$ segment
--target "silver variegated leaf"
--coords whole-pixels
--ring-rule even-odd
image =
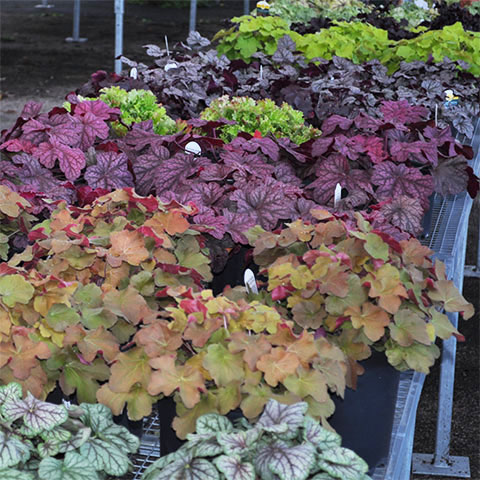
[[[201,434],[195,433],[190,433],[192,434],[187,434],[186,439],[188,443],[184,444],[185,448],[191,449],[204,442],[211,439],[216,437],[217,436],[213,433],[205,433]]]
[[[11,468],[7,468],[9,469],[0,469],[0,478],[3,480],[35,480],[33,473],[26,472]]]
[[[194,453],[196,457],[207,457],[216,456],[222,453],[224,453],[224,449],[222,447],[218,442],[215,436],[198,444],[194,449]]]
[[[31,428],[26,426],[27,425],[21,425],[18,430],[18,433],[23,436],[25,437],[32,438],[36,437],[38,434],[38,432],[37,432]]]
[[[298,445],[293,447],[282,441],[277,441],[265,446],[259,451],[255,461],[256,470],[261,474],[261,478],[269,479],[278,478],[282,480],[304,480],[308,478],[311,469],[315,462],[316,456],[315,448],[309,444]],[[273,474],[279,475],[276,478]]]
[[[21,385],[15,382],[12,382],[8,384],[0,387],[0,405],[4,405],[7,400],[16,400],[22,398],[22,389]]]
[[[66,421],[68,417],[68,413],[66,409],[63,405],[56,405],[38,400],[29,392],[25,400],[14,400],[5,404],[2,409],[4,415],[10,422],[23,417],[23,421],[26,427],[38,433],[46,430],[50,430]]]
[[[254,466],[250,463],[242,463],[241,458],[236,455],[229,456],[225,455],[222,455],[215,460],[215,464],[220,472],[224,474],[226,479],[231,480],[255,480],[256,476]]]
[[[241,455],[249,451],[258,439],[261,431],[255,428],[250,430],[233,433],[221,433],[217,434],[217,440],[223,447],[226,454],[233,455]]]
[[[85,458],[94,466],[96,470],[105,471],[108,475],[117,476],[121,476],[127,473],[130,463],[128,457],[125,453],[110,442],[94,438],[87,441],[80,448],[80,454]]]
[[[367,463],[351,450],[341,447],[335,447],[320,453],[318,456],[318,465],[325,471],[335,478],[346,480],[355,480],[362,479],[368,471],[368,467]]]
[[[283,424],[287,424],[287,429],[282,432],[282,439],[287,439],[294,438],[297,434],[299,428],[303,423],[304,416],[308,408],[308,404],[305,402],[300,402],[290,405],[282,404],[272,399],[270,399],[265,407],[264,411],[257,422],[256,426],[272,432],[278,431],[280,434],[280,430],[275,430],[276,426],[279,426]]]
[[[113,424],[106,428],[102,432],[102,438],[109,441],[125,454],[135,453],[138,449],[140,444],[140,440],[137,436],[130,433],[126,427],[114,424]]]
[[[51,457],[46,458],[41,461],[38,470],[38,477],[42,480],[100,480],[95,468],[91,465],[89,461],[76,452],[68,452],[63,460],[59,460]]]
[[[88,426],[96,433],[102,432],[106,429],[113,424],[112,412],[109,408],[102,404],[91,404],[83,403],[79,405],[84,412],[84,414],[80,416],[80,420],[87,426]]]
[[[329,474],[325,472],[318,474],[311,478],[313,479],[310,480],[336,480],[335,477],[333,477]]]
[[[50,431],[48,431],[42,432],[40,436],[45,441],[51,441],[55,440],[61,442],[65,442],[69,440],[72,436],[72,433],[68,430],[64,428],[60,427],[57,427]]]
[[[303,439],[323,451],[341,445],[341,437],[335,432],[329,431],[324,428],[315,420],[309,416],[305,416],[304,422]]]
[[[3,469],[14,466],[20,463],[25,463],[30,457],[30,445],[18,437],[10,433],[5,433],[0,430],[0,469]]]
[[[220,476],[218,471],[214,465],[204,458],[194,458],[190,451],[177,451],[178,457],[172,462],[160,469],[155,470],[154,474],[142,480],[220,480]]]
[[[168,465],[173,462],[181,456],[181,452],[179,455],[179,450],[166,455],[162,457],[157,460],[151,465],[146,469],[142,476],[142,480],[152,480],[157,479],[156,474],[163,469]]]
[[[59,442],[54,440],[50,440],[39,444],[37,446],[37,450],[41,458],[52,457],[53,457],[59,453],[60,449],[60,444]]]
[[[84,427],[79,429],[75,435],[66,441],[62,442],[60,448],[60,452],[64,453],[70,451],[75,450],[81,447],[84,443],[88,441],[91,435],[91,429],[88,427]]]
[[[212,413],[203,415],[197,419],[196,424],[196,432],[199,434],[213,433],[215,434],[219,432],[229,432],[233,431],[233,426],[229,419],[224,416]]]

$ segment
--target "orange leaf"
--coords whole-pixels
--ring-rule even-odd
[[[144,244],[144,237],[136,231],[125,231],[114,232],[110,235],[111,245],[109,252],[112,255],[132,265],[139,265],[149,257],[149,253]]]
[[[300,364],[299,359],[296,354],[290,353],[280,346],[276,348],[272,349],[271,353],[262,355],[257,363],[257,368],[264,372],[266,382],[271,386],[275,387],[289,375],[294,373]]]
[[[390,317],[383,309],[369,302],[364,302],[361,307],[356,306],[348,308],[345,310],[344,314],[350,316],[354,328],[359,329],[363,327],[366,336],[374,342],[380,339],[384,334],[385,327],[390,324]]]

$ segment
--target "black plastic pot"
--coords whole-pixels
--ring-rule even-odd
[[[384,353],[378,352],[373,352],[372,356],[361,363],[366,372],[358,378],[357,390],[347,389],[343,400],[337,396],[333,398],[336,408],[334,415],[328,419],[329,423],[342,437],[342,446],[354,451],[368,463],[371,473],[378,467],[384,464],[388,458],[393,426],[400,372],[389,365]]]
[[[435,194],[431,194],[429,198],[429,203],[430,207],[425,214],[422,219],[422,232],[418,239],[423,240],[429,238],[432,228],[433,206],[434,202]]]

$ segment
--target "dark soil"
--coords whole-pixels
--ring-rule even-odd
[[[25,102],[30,99],[44,102],[46,108],[61,104],[65,95],[87,81],[91,73],[100,69],[112,71],[114,67],[114,0],[82,0],[80,36],[89,38],[86,43],[66,43],[64,39],[72,34],[73,0],[48,0],[55,8],[46,9],[34,8],[42,0],[0,0],[0,51],[0,130],[12,125]],[[460,331],[466,336],[466,342],[458,344],[451,447],[450,455],[469,456],[472,480],[480,480],[480,428],[479,341],[480,279],[465,279],[464,295],[477,309],[477,315],[467,322],[460,321]],[[142,4],[126,2],[124,30],[124,54],[133,60],[148,61],[141,46],[150,43],[163,45],[166,34],[170,44],[185,39],[188,33],[189,8],[163,8],[165,1],[149,1]],[[439,364],[426,379],[418,411],[414,451],[421,453],[433,453],[435,445],[436,413],[438,394]],[[223,20],[243,13],[243,0],[211,1],[213,7],[198,8],[197,29],[205,36],[210,37],[223,26]],[[478,203],[472,213],[467,264],[476,263],[480,210]],[[414,476],[415,479],[445,479],[449,477]]]

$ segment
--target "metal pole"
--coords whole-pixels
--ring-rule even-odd
[[[190,17],[189,30],[190,32],[195,31],[196,27],[196,23],[197,5],[197,0],[190,0]]]
[[[87,41],[87,38],[82,38],[79,36],[80,32],[80,0],[74,0],[73,21],[73,32],[72,37],[67,37],[66,40],[68,42],[79,42],[81,43]]]
[[[118,57],[123,54],[123,28],[124,6],[124,0],[115,0],[115,73],[120,74],[122,70],[122,62]]]
[[[250,11],[250,0],[244,0],[244,15],[249,15]]]
[[[40,4],[35,5],[35,8],[51,8],[55,6],[50,4],[48,4],[48,0],[42,0],[42,3]]]

